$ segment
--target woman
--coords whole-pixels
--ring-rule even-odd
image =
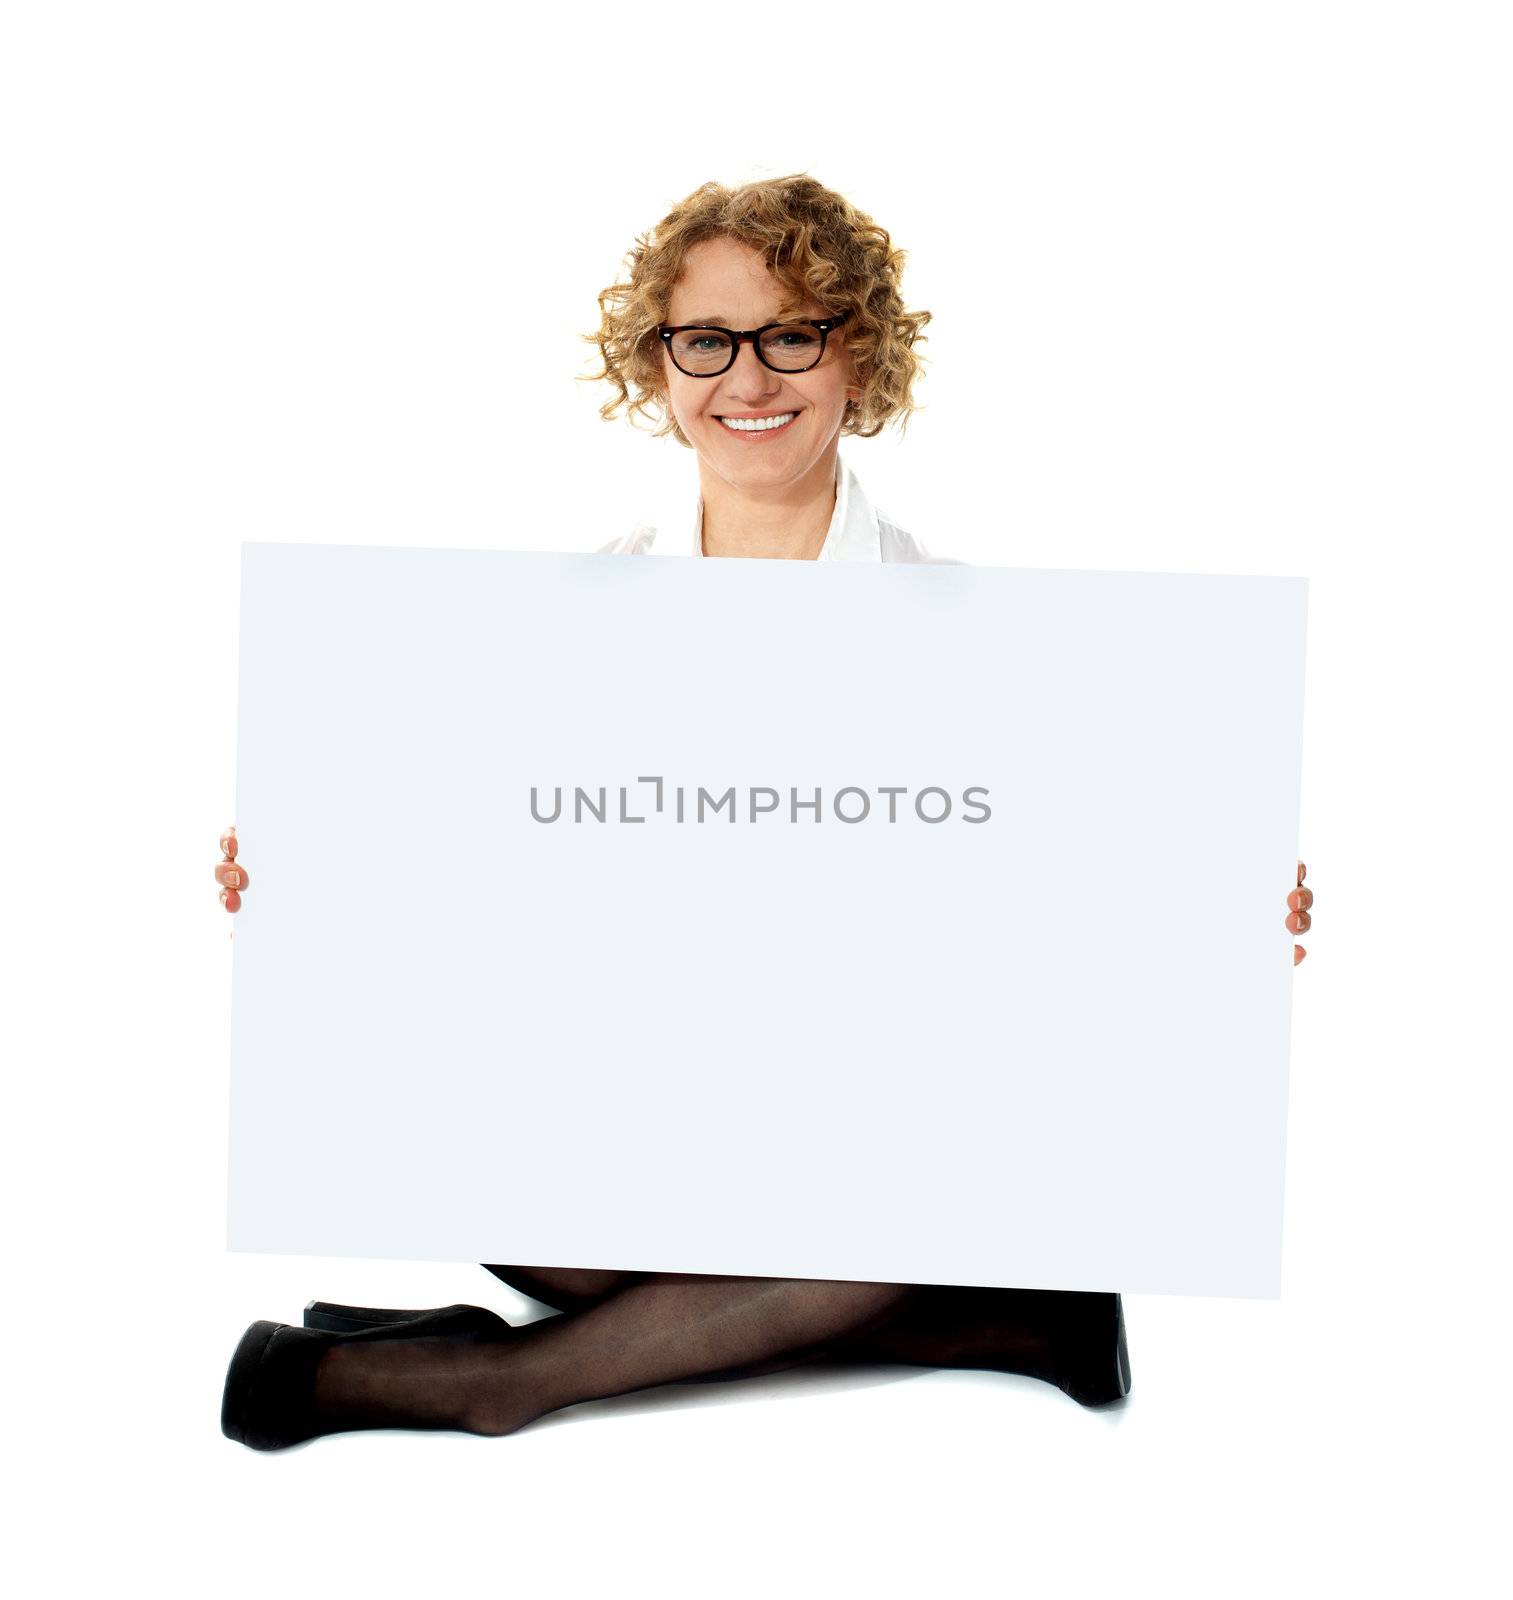
[[[301,1328],[259,1321],[244,1334],[228,1373],[221,1420],[227,1435],[255,1448],[274,1449],[321,1434],[376,1426],[505,1434],[563,1406],[670,1382],[736,1379],[812,1362],[884,1362],[993,1369],[1041,1377],[1087,1406],[1121,1399],[1131,1387],[1119,1295],[842,1281],[771,1279],[488,1264],[491,1274],[563,1313],[519,1329],[470,1305],[407,1313],[311,1302]],[[936,558],[870,503],[838,453],[842,434],[873,435],[913,411],[914,348],[929,314],[905,310],[898,285],[903,256],[874,222],[807,175],[726,187],[707,183],[674,209],[631,253],[629,279],[601,294],[600,373],[616,390],[602,411],[652,417],[695,453],[701,496],[689,530],[638,528],[603,553],[677,553],[707,557],[925,562]],[[230,832],[217,874],[230,911],[247,881]],[[1297,933],[1310,925],[1301,863],[1286,925]]]

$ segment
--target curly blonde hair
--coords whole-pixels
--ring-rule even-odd
[[[768,268],[790,292],[794,306],[809,298],[819,302],[827,315],[851,313],[842,329],[861,395],[850,404],[840,432],[872,438],[896,418],[903,430],[916,407],[911,392],[924,362],[914,348],[931,313],[906,310],[899,288],[905,253],[893,246],[887,231],[841,196],[804,173],[730,187],[709,181],[678,203],[656,227],[638,237],[626,260],[627,279],[604,290],[598,298],[602,318],[598,331],[583,337],[598,348],[604,370],[585,375],[584,381],[607,381],[617,391],[599,410],[609,420],[624,407],[629,421],[641,416],[655,421],[654,435],[672,434],[684,445],[690,444],[668,406],[661,343],[657,336],[690,248],[707,240],[729,237],[760,251]]]

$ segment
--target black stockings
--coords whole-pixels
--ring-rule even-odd
[[[336,1343],[325,1353],[315,1379],[315,1403],[326,1432],[367,1427],[440,1427],[493,1435],[508,1433],[565,1406],[675,1381],[752,1376],[803,1363],[836,1339],[863,1333],[896,1309],[910,1290],[895,1284],[658,1274],[641,1275],[592,1303],[496,1337],[454,1335]]]
[[[1061,1381],[1057,1368],[1068,1333],[1093,1303],[1113,1297],[1086,1293],[937,1285],[892,1285],[903,1291],[888,1309],[866,1325],[842,1330],[803,1358],[810,1362],[842,1364],[895,1363],[925,1366],[997,1370]],[[484,1264],[488,1271],[528,1296],[570,1315],[592,1306],[653,1275],[625,1271]],[[808,1280],[818,1292],[847,1285]],[[723,1372],[705,1375],[712,1379],[748,1374]]]
[[[564,1312],[496,1337],[450,1335],[334,1344],[320,1362],[315,1399],[329,1431],[369,1427],[455,1428],[488,1435],[509,1433],[561,1407],[673,1382],[704,1382],[754,1376],[808,1363],[884,1363],[1000,1369],[1075,1385],[1082,1326],[1110,1296],[928,1285],[607,1271],[488,1265],[488,1271],[528,1295]]]

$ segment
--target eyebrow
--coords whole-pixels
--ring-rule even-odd
[[[779,308],[778,312],[766,322],[756,326],[766,326],[786,322],[809,320],[802,308],[786,306]],[[734,329],[736,325],[718,313],[700,316],[694,316],[678,326],[711,326]]]

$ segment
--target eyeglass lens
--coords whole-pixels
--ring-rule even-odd
[[[801,371],[817,363],[823,346],[823,338],[818,329],[800,324],[771,327],[760,338],[761,352],[767,363],[778,370]],[[717,372],[731,364],[731,340],[726,334],[710,329],[691,329],[673,334],[670,345],[674,360],[681,369],[693,375]]]

